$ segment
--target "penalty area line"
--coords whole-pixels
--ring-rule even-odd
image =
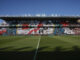
[[[34,58],[33,60],[36,60],[37,55],[40,42],[41,38],[41,35],[38,41],[38,42],[35,53]]]

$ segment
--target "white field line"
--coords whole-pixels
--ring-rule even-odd
[[[35,53],[34,58],[33,60],[36,60],[37,55],[40,42],[41,38],[41,35],[38,41],[38,42]]]

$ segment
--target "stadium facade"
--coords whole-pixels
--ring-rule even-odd
[[[3,36],[8,35],[80,35],[80,17],[78,16],[43,16],[45,17],[41,16],[42,17],[38,16],[0,16],[0,19],[5,20],[3,21],[6,21],[1,24],[0,25],[0,35],[5,35]]]

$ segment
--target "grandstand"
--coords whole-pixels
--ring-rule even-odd
[[[0,25],[0,35],[69,35],[67,34],[71,35],[75,35],[73,34],[79,35],[80,33],[80,27],[79,29],[80,25],[79,27],[80,23],[79,21],[80,17],[78,16],[1,16],[0,19],[4,20],[5,22]]]
[[[1,19],[5,21],[0,24],[0,59],[3,60],[80,60],[80,17],[78,16],[0,16],[0,20]]]

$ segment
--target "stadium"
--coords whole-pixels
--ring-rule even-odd
[[[47,16],[43,17],[45,16],[40,17],[38,16],[39,17],[35,16],[31,16],[27,17],[23,16],[19,17],[15,16],[16,17],[12,16],[14,17],[9,16],[7,17],[0,17],[2,19],[6,21],[4,22],[0,25],[1,29],[0,30],[0,35],[72,35],[70,34],[75,35],[79,35],[80,33],[80,27],[79,29],[80,21],[80,17],[79,17],[71,16],[73,17],[67,16],[59,16],[55,17]]]
[[[0,59],[5,60],[79,60],[80,58],[80,40],[79,42],[80,38],[80,16],[0,16],[0,19],[4,20],[4,22],[0,24]]]

